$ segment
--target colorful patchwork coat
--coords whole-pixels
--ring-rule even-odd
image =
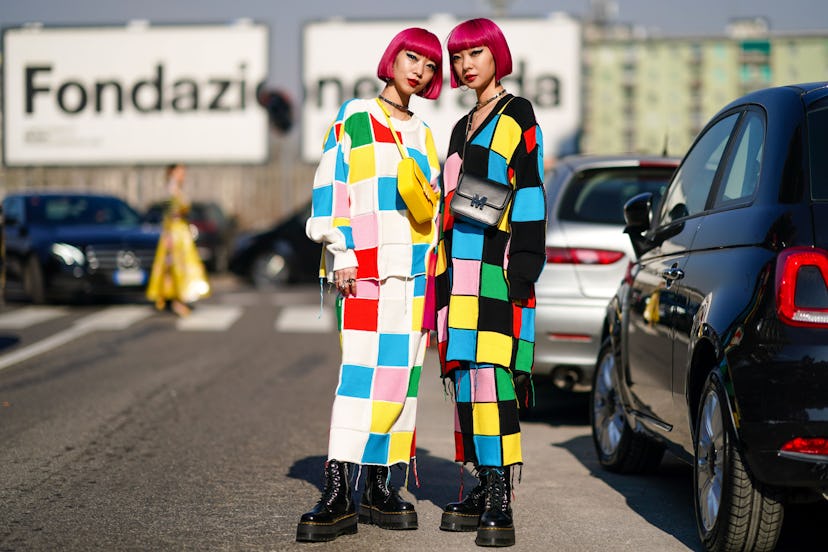
[[[454,127],[443,172],[443,211],[441,235],[437,250],[436,298],[438,346],[443,376],[447,376],[463,362],[498,365],[518,372],[531,372],[534,356],[535,297],[534,285],[545,264],[546,201],[543,185],[543,155],[542,136],[529,100],[507,94],[498,103],[486,119],[469,137],[464,160],[462,155],[468,116],[461,119]],[[461,170],[465,172],[485,177],[512,187],[515,192],[499,227],[486,229],[454,217],[449,207]]]
[[[408,463],[415,451],[415,422],[418,386],[429,334],[423,328],[428,262],[436,243],[436,219],[419,224],[409,214],[397,188],[397,167],[402,158],[378,101],[357,99],[344,103],[325,139],[323,153],[313,184],[312,214],[305,227],[309,238],[325,244],[321,274],[331,280],[335,270],[357,266],[356,295],[337,299],[342,348],[342,363],[332,412],[328,457],[342,461],[374,465]],[[430,129],[417,117],[406,120],[393,119],[393,126],[408,156],[414,158],[434,188],[438,189],[439,163]]]

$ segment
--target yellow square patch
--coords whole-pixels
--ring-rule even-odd
[[[399,462],[407,463],[411,460],[411,449],[414,432],[395,432],[390,435],[389,457],[388,459],[390,464],[401,463]]]
[[[388,433],[393,425],[398,419],[403,407],[403,403],[397,403],[382,401],[372,401],[372,418],[370,431],[373,433]]]
[[[424,313],[425,299],[424,297],[413,297],[412,314],[412,319],[411,330],[415,332],[422,330],[422,326]]]
[[[506,435],[502,436],[502,447],[503,461],[504,465],[509,465],[523,462],[522,461],[521,440],[521,433]]]
[[[477,435],[484,435],[495,436],[500,434],[499,412],[497,403],[473,403],[472,407],[473,421],[473,432]]]
[[[492,138],[491,149],[505,158],[507,162],[510,162],[511,157],[522,137],[522,132],[520,127],[511,117],[501,116],[498,120],[496,129]]]
[[[512,354],[513,339],[509,336],[495,332],[480,331],[478,335],[477,346],[477,362],[484,363],[491,363],[506,367],[510,366]]]
[[[376,175],[376,170],[374,153],[374,149],[373,145],[369,145],[356,148],[351,150],[349,160],[349,175],[348,179],[349,183],[356,183],[367,179],[372,178]]]
[[[478,313],[478,301],[477,297],[471,296],[453,296],[450,298],[449,311],[449,318],[448,323],[449,327],[461,329],[477,329]]]

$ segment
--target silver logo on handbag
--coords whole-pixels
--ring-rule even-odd
[[[478,194],[473,194],[475,195],[471,198],[470,205],[481,210],[485,207],[488,198],[485,196],[480,197]]]

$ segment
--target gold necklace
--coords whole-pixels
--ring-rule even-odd
[[[492,102],[506,93],[506,88],[502,89],[502,90],[483,102],[478,102],[476,105],[476,110],[478,110]]]
[[[381,100],[396,108],[402,112],[406,113],[410,116],[413,116],[413,112],[408,109],[408,108],[389,99],[380,94],[378,97]]]

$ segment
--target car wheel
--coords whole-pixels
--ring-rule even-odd
[[[272,288],[287,283],[289,279],[289,271],[285,257],[273,252],[267,252],[256,257],[252,264],[251,271],[251,279],[255,287],[262,289]]]
[[[27,259],[24,269],[23,282],[24,292],[31,302],[35,304],[45,304],[45,289],[42,269],[36,256],[32,256]]]
[[[613,350],[610,340],[606,339],[602,345],[593,378],[593,383],[590,399],[590,410],[593,441],[601,464],[607,470],[619,473],[645,473],[653,470],[659,465],[664,454],[664,446],[643,434],[634,432],[627,421],[620,395],[617,365],[617,356]]]
[[[727,397],[716,373],[712,372],[708,377],[700,403],[694,446],[694,499],[697,524],[700,536],[706,549],[710,551],[748,550],[760,552],[774,550],[782,525],[784,507],[772,490],[754,482],[746,470],[740,452],[736,446]]]

